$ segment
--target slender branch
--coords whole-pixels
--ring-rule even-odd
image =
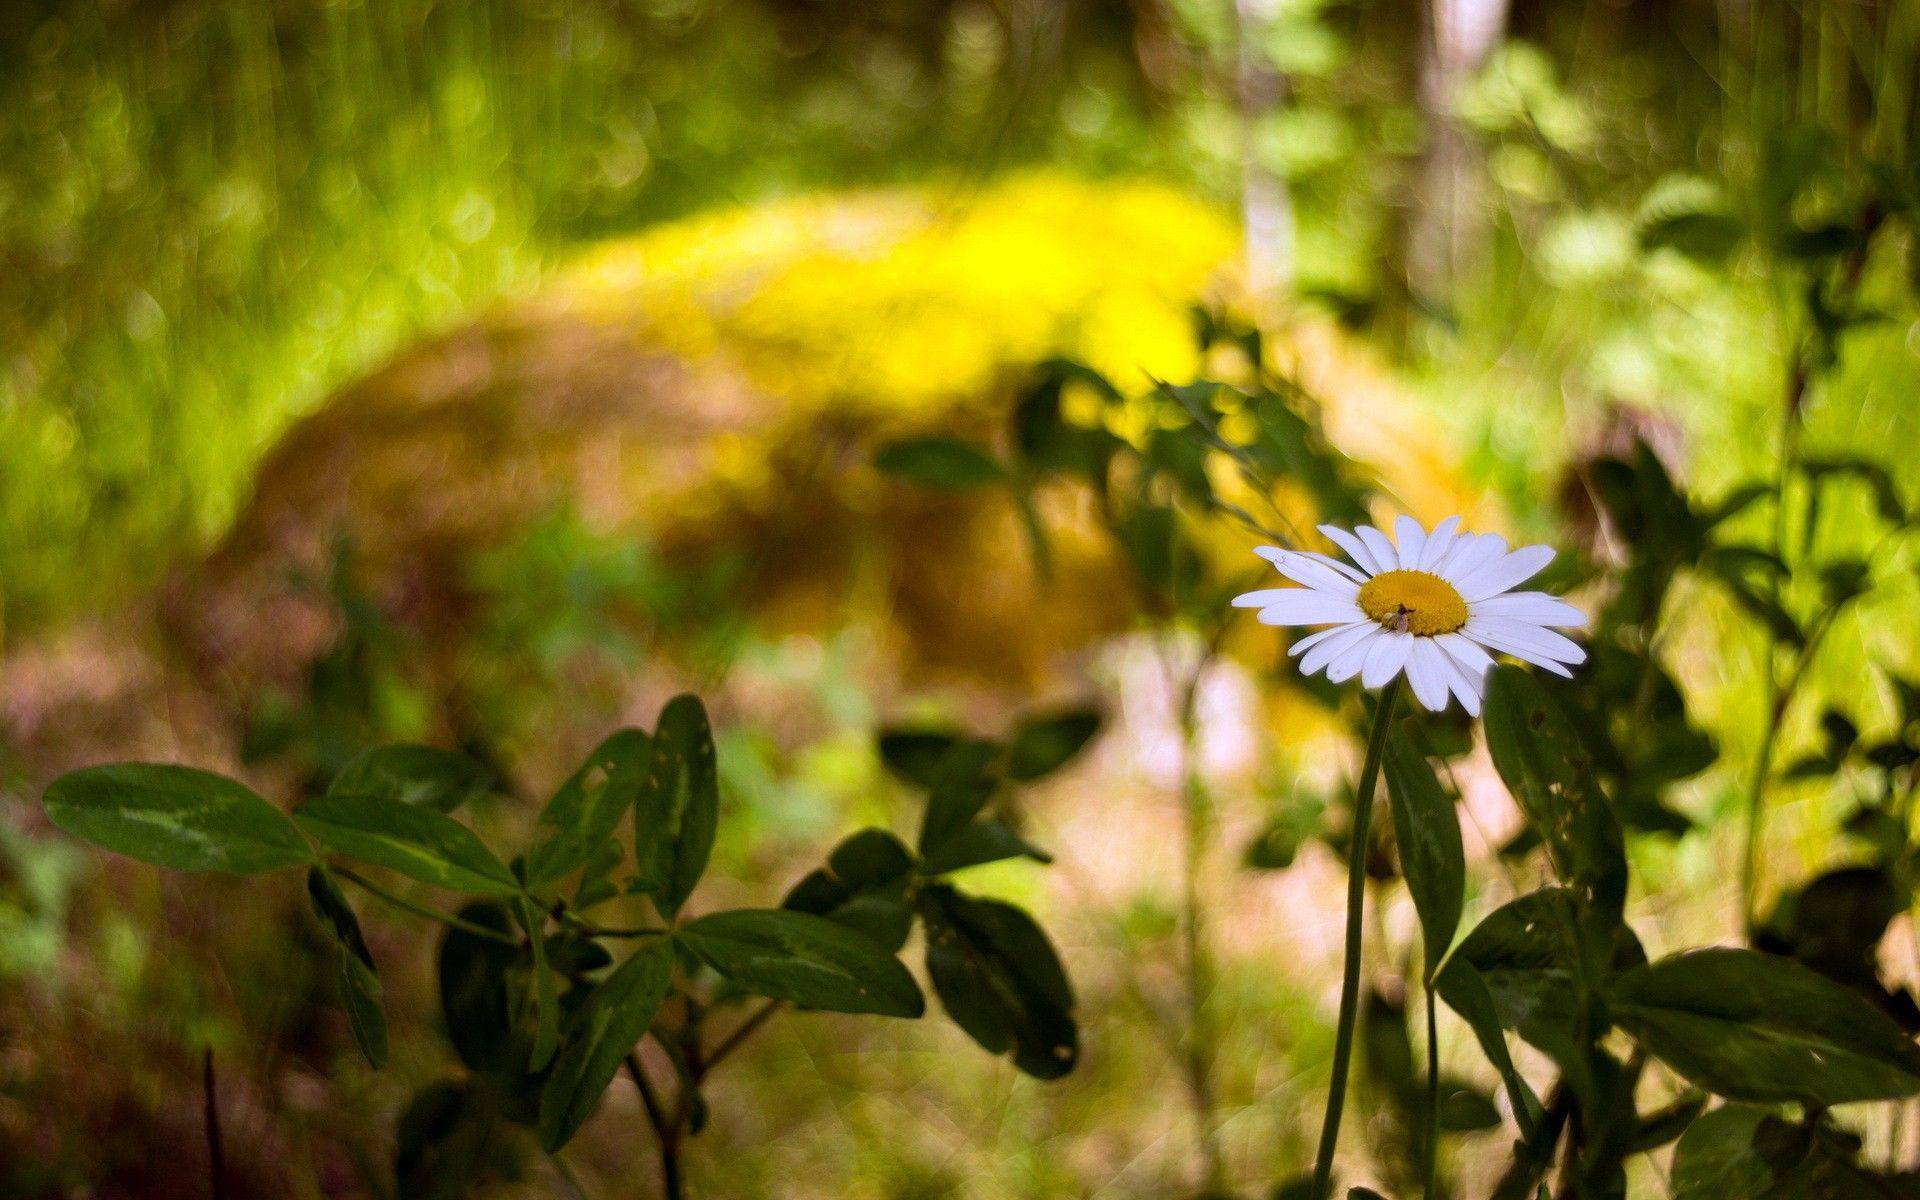
[[[784,1001],[768,1000],[721,1041],[707,1057],[703,1066],[703,1073],[710,1071],[739,1048],[772,1018],[785,1007]]]
[[[665,1200],[682,1200],[683,1192],[679,1160],[679,1124],[677,1119],[670,1121],[636,1054],[631,1052],[624,1058],[624,1065],[639,1090],[649,1121],[655,1132],[660,1150],[662,1183]]]
[[[1376,706],[1355,800],[1350,839],[1343,976],[1331,1078],[1310,1196],[1315,1200],[1327,1200],[1343,1111],[1358,1009],[1366,883],[1366,863],[1375,790],[1385,746],[1402,681],[1398,677],[1384,689]]]
[[[217,1086],[213,1049],[209,1046],[203,1050],[202,1078],[203,1098],[203,1121],[209,1159],[209,1192],[212,1200],[225,1200],[225,1167],[223,1141],[218,1113]]]
[[[503,931],[478,924],[424,904],[407,899],[374,883],[350,869],[336,865],[329,868],[332,873],[351,882],[387,903],[404,910],[474,935],[516,946],[520,944],[518,938]]]

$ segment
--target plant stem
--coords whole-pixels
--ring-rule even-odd
[[[1437,1035],[1437,1013],[1432,964],[1426,964],[1428,978],[1423,986],[1426,1012],[1427,1086],[1427,1102],[1425,1140],[1425,1177],[1423,1195],[1426,1200],[1435,1200],[1436,1190],[1438,1142],[1439,1062]]]
[[[1315,1200],[1328,1197],[1344,1104],[1358,1008],[1363,942],[1363,919],[1366,885],[1366,859],[1369,845],[1374,791],[1402,680],[1395,678],[1383,691],[1377,703],[1355,799],[1349,853],[1343,977],[1330,1085],[1310,1196]]]
[[[768,1000],[721,1041],[706,1058],[703,1071],[709,1071],[734,1052],[785,1006],[783,1001]]]
[[[213,1049],[209,1046],[203,1050],[202,1086],[203,1090],[203,1123],[209,1158],[209,1193],[212,1200],[225,1200],[225,1171],[223,1142],[219,1119],[216,1076]]]
[[[683,1194],[679,1160],[679,1124],[677,1119],[670,1121],[659,1101],[636,1054],[631,1052],[625,1057],[624,1065],[639,1091],[650,1122],[655,1131],[660,1150],[662,1184],[665,1200],[682,1200]]]
[[[329,869],[336,875],[353,883],[389,904],[404,910],[474,935],[516,946],[520,944],[519,939],[505,932],[472,922],[421,903],[409,900],[385,889],[348,868],[335,866]]]

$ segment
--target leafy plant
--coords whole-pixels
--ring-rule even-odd
[[[927,733],[882,738],[889,763],[928,795],[917,849],[877,827],[850,835],[776,907],[686,912],[706,871],[720,817],[717,765],[707,713],[699,698],[683,694],[665,705],[653,730],[623,729],[607,738],[545,804],[520,852],[504,860],[458,815],[491,789],[485,769],[459,754],[421,746],[387,746],[363,753],[289,814],[237,781],[184,766],[132,763],[83,768],[50,784],[43,803],[55,825],[107,848],[172,870],[248,873],[304,868],[313,911],[335,944],[335,976],[350,1027],[370,1066],[384,1066],[390,1047],[377,966],[342,883],[445,926],[436,960],[441,1012],[450,1047],[466,1071],[418,1091],[400,1119],[396,1182],[404,1195],[459,1196],[529,1134],[547,1154],[558,1153],[591,1117],[615,1075],[625,1069],[641,1092],[659,1146],[665,1189],[680,1196],[682,1143],[705,1126],[711,1073],[772,1017],[789,1009],[918,1018],[926,1007],[919,985],[898,958],[916,921],[926,924],[927,972],[948,1015],[977,1043],[1040,1079],[1070,1072],[1079,1052],[1073,993],[1056,951],[1032,917],[1009,903],[966,895],[949,876],[962,868],[1017,855],[1047,861],[1013,826],[1013,790],[1064,765],[1099,728],[1097,712],[1043,713],[1022,723],[1007,744]],[[380,871],[466,898],[455,912],[395,891],[367,872]],[[676,1080],[670,1103],[637,1051],[649,1035],[660,1046]],[[657,919],[634,926],[605,924],[608,905],[629,913],[643,903]],[[758,1005],[716,1038],[716,1027],[749,1001]]]

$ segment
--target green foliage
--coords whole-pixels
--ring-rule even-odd
[[[731,910],[694,919],[675,932],[674,943],[688,950],[728,982],[755,994],[813,1009],[914,1018],[921,1016],[925,1006],[919,988],[890,950],[864,933],[840,923],[792,909]]]
[[[281,811],[240,783],[210,773],[180,766],[135,763],[88,768],[62,777],[48,788],[42,800],[49,817],[60,828],[112,850],[171,870],[252,873],[308,863],[314,857],[292,822]]]
[[[599,983],[575,1015],[566,1050],[557,1062],[541,1093],[538,1124],[541,1144],[550,1151],[565,1144],[597,1107],[601,1095],[648,1028],[668,993],[672,964],[672,946],[662,938],[648,939],[618,968]]]

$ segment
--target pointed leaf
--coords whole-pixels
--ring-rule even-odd
[[[1648,1049],[1698,1086],[1729,1098],[1764,1103],[1795,1101],[1826,1106],[1856,1101],[1892,1099],[1920,1092],[1920,1050],[1887,1016],[1853,992],[1792,961],[1741,949],[1713,948],[1680,953],[1630,972],[1616,980],[1610,995],[1613,1018]]]
[[[539,818],[538,827],[549,836],[528,855],[526,868],[528,886],[539,887],[586,866],[601,853],[644,784],[651,754],[651,739],[640,729],[623,729],[606,738],[588,757],[582,767],[560,787]]]
[[[380,988],[373,959],[365,942],[356,917],[344,895],[324,869],[316,866],[308,871],[308,893],[316,913],[328,927],[334,938],[335,972],[352,1033],[372,1068],[384,1067],[388,1056],[387,1029],[380,1003]]]
[[[1549,850],[1560,879],[1583,890],[1590,902],[1616,915],[1624,903],[1628,875],[1620,828],[1597,783],[1589,750],[1560,705],[1533,674],[1507,664],[1490,673],[1485,704],[1484,726],[1491,756],[1506,785]]]
[[[592,990],[575,1017],[566,1046],[557,1059],[541,1094],[538,1125],[541,1145],[550,1152],[561,1148],[591,1115],[623,1061],[647,1031],[667,994],[673,959],[671,946],[664,937],[645,940],[625,962]]]
[[[1428,761],[1398,732],[1389,741],[1384,765],[1397,844],[1407,884],[1422,924],[1424,943],[1424,970],[1429,981],[1443,959],[1457,929],[1464,901],[1465,869],[1462,839],[1454,804],[1439,783]]]
[[[451,813],[465,803],[487,794],[493,783],[492,774],[484,766],[463,754],[422,745],[398,744],[370,749],[346,764],[327,789],[329,794],[362,796],[430,807],[442,813]]]
[[[969,897],[949,887],[934,885],[921,891],[921,912],[927,924],[927,971],[949,1017],[980,1046],[995,1055],[1012,1051],[1016,1068],[1039,1079],[1056,1079],[1071,1071],[1078,1058],[1078,1031],[1072,1015],[1074,997],[1064,969],[1044,932],[1023,910],[1001,902]]]
[[[1097,709],[1085,708],[1028,717],[1020,722],[1009,737],[1006,772],[1011,779],[1030,781],[1057,771],[1081,752],[1099,731],[1103,719]]]
[[[388,868],[425,883],[479,895],[508,897],[520,894],[520,882],[467,827],[433,809],[365,796],[328,794],[296,808],[293,820],[310,836],[329,850]]]
[[[744,909],[706,915],[685,924],[675,935],[677,941],[728,981],[753,993],[811,1008],[851,1013],[868,1013],[911,1018],[923,1015],[924,1001],[917,984],[899,961],[871,938],[824,918],[788,909]]]
[[[61,777],[48,787],[42,801],[50,820],[59,828],[121,854],[173,870],[249,873],[311,863],[314,854],[284,812],[240,783],[212,773],[173,765],[127,763],[86,768]]]
[[[714,843],[718,817],[718,790],[716,758],[707,714],[699,698],[687,693],[673,698],[662,710],[651,746],[647,775],[635,800],[635,847],[637,888],[653,895],[663,914],[671,920],[692,891],[705,869]]]
[[[441,1011],[448,1037],[461,1061],[475,1072],[494,1073],[513,1070],[515,1057],[525,1049],[514,1045],[513,992],[509,977],[519,956],[512,945],[452,927],[443,935],[436,961]],[[457,914],[466,922],[508,933],[514,924],[505,907],[493,902],[477,902],[466,906]]]

